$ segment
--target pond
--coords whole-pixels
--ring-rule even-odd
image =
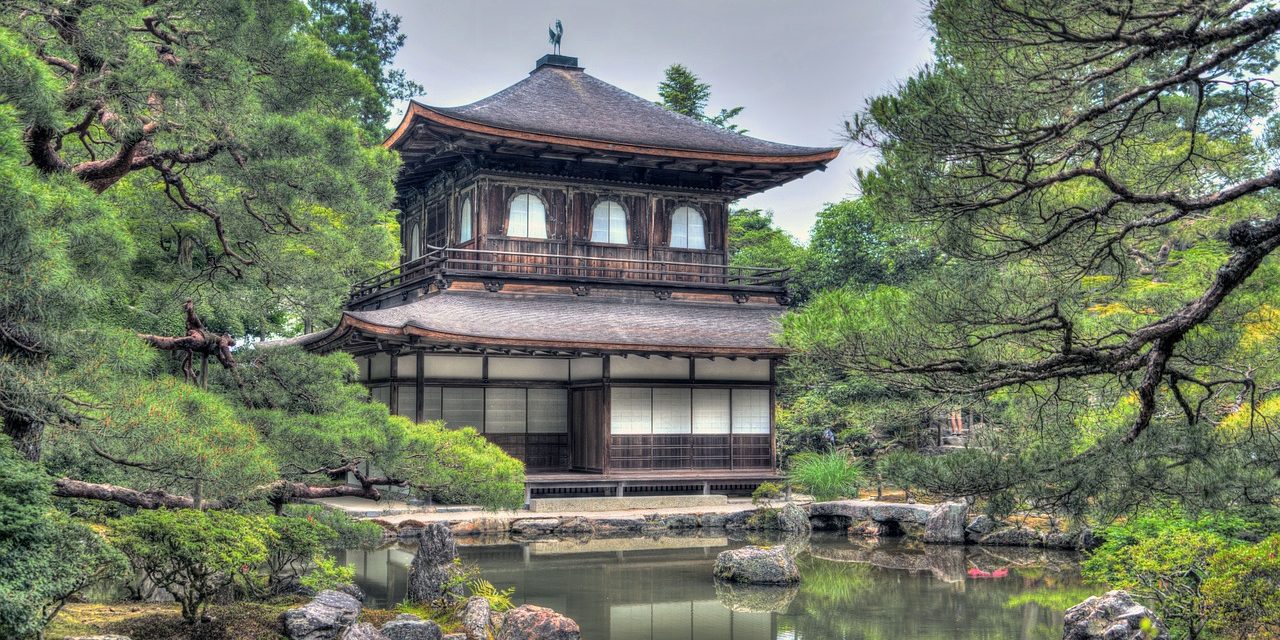
[[[515,588],[514,601],[550,607],[578,621],[586,640],[678,640],[682,639],[799,640],[906,638],[1040,639],[1061,638],[1063,611],[1092,593],[1081,585],[1077,554],[1034,549],[938,546],[891,540],[874,542],[832,534],[817,534],[796,549],[803,579],[799,587],[745,588],[716,584],[711,571],[718,552],[747,543],[704,533],[700,536],[519,542],[503,539],[478,542],[460,539],[459,554],[499,588]],[[372,606],[391,606],[404,598],[408,569],[415,547],[405,544],[370,551],[346,550],[338,556],[354,568]]]

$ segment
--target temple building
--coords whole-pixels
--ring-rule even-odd
[[[752,138],[674,113],[585,73],[576,58],[547,54],[525,79],[489,97],[461,107],[434,107],[412,101],[402,122],[384,143],[404,160],[397,187],[404,261],[394,269],[352,286],[348,305],[338,325],[300,340],[310,351],[346,350],[356,356],[373,397],[396,413],[420,421],[443,420],[450,426],[470,426],[526,464],[531,494],[747,490],[775,476],[774,397],[776,363],[786,352],[774,341],[778,318],[789,305],[786,270],[729,266],[727,240],[729,203],[824,168],[839,149],[792,146]]]

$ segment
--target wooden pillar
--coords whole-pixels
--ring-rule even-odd
[[[425,360],[423,352],[420,350],[415,353],[416,367],[416,372],[415,383],[416,387],[415,414],[415,422],[422,422],[424,417],[424,411],[425,407],[424,400],[424,370]]]
[[[397,352],[392,351],[388,351],[387,354],[390,359],[389,366],[389,378],[388,382],[389,396],[389,401],[388,405],[392,415],[400,415],[398,408],[398,388],[399,384],[398,377],[398,357]]]

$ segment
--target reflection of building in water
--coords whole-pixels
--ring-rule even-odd
[[[1060,637],[1064,599],[1078,601],[1078,555],[1041,549],[953,547],[886,541],[873,545],[842,536],[815,535],[799,561],[804,581],[790,590],[759,592],[740,587],[717,589],[711,573],[717,553],[740,543],[717,537],[564,540],[519,544],[511,542],[459,547],[464,560],[500,588],[515,587],[515,601],[550,607],[577,620],[587,640],[828,640],[832,638],[911,638],[915,640],[1050,640]],[[343,559],[356,568],[358,579],[374,606],[391,606],[403,599],[414,547],[405,546],[373,551],[347,551]],[[1009,570],[1006,580],[972,580],[965,576],[968,567]]]
[[[696,538],[676,541],[669,539],[609,540],[546,543],[524,546],[515,543],[458,549],[465,563],[478,565],[483,576],[500,588],[515,587],[515,602],[546,606],[567,614],[581,625],[584,638],[599,640],[699,640],[704,639],[771,640],[780,636],[772,613],[731,611],[718,599],[711,571],[715,556],[729,544],[724,538]],[[357,570],[357,580],[374,606],[392,606],[403,599],[414,547],[407,546],[368,551],[352,550],[339,553],[342,559]]]

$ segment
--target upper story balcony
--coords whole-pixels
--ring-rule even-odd
[[[491,291],[498,291],[507,283],[537,284],[566,286],[579,295],[586,295],[591,288],[616,289],[650,289],[661,299],[676,291],[705,294],[723,294],[727,299],[742,303],[755,296],[771,297],[781,304],[787,304],[789,269],[769,268],[553,253],[429,246],[424,255],[352,285],[347,306],[353,309],[393,306],[409,299],[411,293],[447,288],[455,281],[480,281]]]

